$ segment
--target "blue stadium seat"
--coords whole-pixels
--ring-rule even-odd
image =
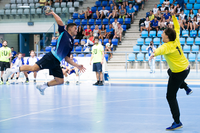
[[[85,14],[83,14],[79,16],[81,20],[82,19],[85,19]]]
[[[147,38],[148,36],[148,31],[142,31],[141,36],[143,38]]]
[[[97,19],[97,14],[95,13],[93,13],[93,19]]]
[[[199,52],[199,46],[192,46],[192,53],[196,53]]]
[[[129,54],[128,57],[128,61],[135,61],[135,54]]]
[[[111,1],[109,1],[109,5],[112,4],[114,3]]]
[[[73,54],[73,57],[77,57],[77,55],[75,54]]]
[[[77,43],[79,44],[79,39],[74,39],[74,44]]]
[[[154,38],[153,41],[154,45],[160,45],[160,38]]]
[[[97,11],[98,9],[98,11],[102,10],[102,7],[98,7]]]
[[[186,4],[186,9],[191,10],[193,8],[193,4]]]
[[[96,1],[95,3],[97,7],[100,7],[101,5],[101,1]]]
[[[91,57],[91,54],[86,54],[86,57]]]
[[[143,53],[147,53],[147,52],[146,48],[149,46],[142,46],[141,49],[142,54]]]
[[[197,61],[200,62],[200,54],[198,54],[197,57]]]
[[[108,2],[106,1],[102,1],[102,6],[105,6],[105,8],[108,4]]]
[[[89,19],[89,25],[94,25],[94,19]]]
[[[200,4],[200,0],[195,1],[199,4]]]
[[[139,53],[140,51],[140,46],[133,46],[133,53]]]
[[[102,27],[102,25],[97,26],[99,27],[100,30]]]
[[[135,61],[144,61],[144,54],[140,53],[138,54],[137,55],[137,60]]]
[[[123,24],[123,18],[118,18],[118,22],[121,24]]]
[[[112,24],[113,23],[115,19],[113,18],[110,19],[110,24]]]
[[[165,0],[160,0],[160,4],[162,4],[164,1]]]
[[[81,39],[81,41],[85,41],[83,42],[87,43],[87,39]]]
[[[155,61],[158,62],[162,61],[160,54],[158,57],[157,55]]]
[[[93,25],[89,28],[93,31],[95,29],[95,25]]]
[[[195,45],[200,45],[200,38],[195,38]]]
[[[86,24],[83,28],[85,31],[87,29],[87,25]]]
[[[188,37],[189,35],[189,31],[187,30],[182,30],[182,36],[180,37]]]
[[[96,19],[96,25],[101,25],[101,19]]]
[[[186,53],[190,53],[190,46],[184,46],[183,48],[183,52]]]
[[[97,7],[91,7],[91,9],[92,13],[96,13]]]
[[[82,51],[85,51],[86,48],[89,48],[90,51],[90,47],[86,46],[84,46]]]
[[[103,25],[108,25],[109,20],[107,19],[103,19]]]
[[[81,21],[79,20],[81,19],[75,19],[75,23],[79,26]]]
[[[78,46],[75,48],[76,52],[81,52],[82,51],[82,47],[80,46]]]
[[[139,46],[143,45],[144,41],[144,39],[142,38],[138,38],[137,40],[137,44],[135,45]]]
[[[170,2],[171,5],[173,2],[173,0],[169,0]]]
[[[106,25],[105,28],[108,29],[109,29],[109,25]]]
[[[149,55],[147,53],[145,56],[145,60],[146,62],[149,61]]]
[[[73,17],[72,15],[73,19],[78,19],[78,13],[73,13]]]
[[[188,3],[188,0],[184,0],[184,3]]]
[[[149,33],[149,37],[153,38],[156,37],[156,31],[150,31]]]
[[[179,41],[180,39],[180,43],[183,47],[185,44],[185,38],[180,38]]]
[[[50,46],[46,47],[45,50],[46,52],[50,52],[52,47]]]
[[[51,42],[51,46],[56,46],[57,42],[57,40],[52,40]]]
[[[107,62],[108,62],[109,56],[108,54],[104,54],[104,56]]]
[[[73,20],[71,19],[69,19],[67,23],[70,24],[68,23],[73,23]]]
[[[110,39],[104,39],[103,43],[104,41],[104,45],[106,45],[107,42],[108,44],[109,40]]]
[[[82,21],[82,25],[87,25],[87,19],[83,19]]]
[[[152,38],[146,38],[145,41],[145,45],[148,46],[149,46],[149,45],[152,40]]]
[[[78,54],[78,57],[84,57],[84,54]]]
[[[121,25],[121,27],[122,27],[124,32],[126,32],[126,27],[128,26],[124,25]]]
[[[195,2],[195,0],[189,0],[190,5],[191,4],[194,4]]]
[[[110,6],[106,6],[105,9],[106,10],[110,11]]]
[[[197,31],[195,30],[191,30],[190,33],[190,37],[196,37],[197,35]]]
[[[195,62],[196,58],[196,54],[189,54],[189,59],[188,57],[189,61],[190,62]]]
[[[188,59],[187,53],[184,53],[184,56]]]
[[[197,10],[193,10],[194,15],[197,15],[198,10],[197,12]]]
[[[162,61],[165,61],[166,63],[166,58],[165,60],[164,56],[162,56]]]
[[[189,10],[184,10],[184,15],[185,13],[187,17],[189,14]]]
[[[157,37],[161,38],[163,36],[161,36],[163,32],[164,31],[158,31],[158,33]]]
[[[118,44],[118,39],[112,39],[112,42],[114,46],[117,46]]]
[[[125,18],[125,24],[131,24],[131,18]]]
[[[194,38],[187,38],[186,41],[186,45],[193,45],[194,41]]]

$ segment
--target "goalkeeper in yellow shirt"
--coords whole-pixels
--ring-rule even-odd
[[[179,23],[175,15],[177,10],[177,7],[175,7],[173,12],[172,13],[172,17],[174,25],[174,29],[170,28],[168,28],[163,32],[162,37],[164,44],[154,51],[154,52],[150,57],[150,61],[154,56],[163,55],[167,62],[169,66],[168,73],[169,77],[167,89],[167,93],[166,97],[169,104],[169,105],[174,121],[170,127],[166,128],[166,130],[175,130],[181,128],[182,128],[182,124],[180,121],[180,115],[178,103],[176,98],[176,94],[177,94],[179,88],[183,88],[186,90],[186,94],[188,95],[192,93],[192,91],[187,85],[184,80],[185,80],[188,75],[190,71],[190,68],[189,63],[182,50],[179,39],[180,29]]]

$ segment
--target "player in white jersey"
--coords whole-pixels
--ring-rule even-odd
[[[68,63],[63,59],[61,62],[61,66],[64,76],[65,74],[65,79],[68,80],[64,83],[67,84],[69,84],[68,76],[74,73],[75,75],[76,73],[76,84],[78,85],[80,83],[79,80],[79,72],[78,68],[77,68],[73,66]],[[71,54],[70,57],[71,60],[73,60],[73,62],[78,63],[77,59],[73,58],[73,54]]]
[[[11,68],[14,68],[19,67],[23,65],[24,65],[24,60],[22,56],[22,53],[19,52],[17,55],[17,57],[13,59],[12,63],[11,64]],[[21,72],[17,72],[16,81],[18,81],[18,80],[20,73]],[[13,73],[11,77],[11,81],[13,78],[15,73]],[[11,83],[15,83],[14,82],[11,82]],[[15,82],[16,83],[17,83],[19,82]]]
[[[26,65],[30,65],[31,66],[35,65],[35,63],[39,60],[35,55],[35,53],[32,49],[30,52],[30,56],[27,60]],[[26,78],[25,84],[26,83],[30,82],[29,81],[28,75],[31,71],[27,72],[24,72],[24,74]],[[37,72],[33,72],[34,74],[34,83],[36,83]]]

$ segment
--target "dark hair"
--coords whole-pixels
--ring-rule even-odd
[[[23,53],[19,52],[18,51],[18,55]]]
[[[166,28],[168,29],[164,29],[166,30],[164,31],[167,36],[168,36],[169,40],[170,41],[174,41],[176,38],[176,34],[175,30],[171,28]]]
[[[7,42],[8,43],[5,39],[2,43]]]
[[[100,40],[99,39],[96,35],[96,37],[94,37],[94,41],[96,39]]]
[[[69,23],[66,28],[67,32],[69,28],[75,26],[77,26],[76,23]]]
[[[14,47],[10,47],[13,48],[14,50]]]
[[[35,55],[35,51],[33,50],[31,50],[30,53],[33,52],[34,52]]]

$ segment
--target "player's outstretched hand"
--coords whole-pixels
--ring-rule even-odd
[[[80,72],[84,73],[86,69],[86,68],[82,66],[84,65],[78,65],[78,67],[77,67],[80,71]]]

